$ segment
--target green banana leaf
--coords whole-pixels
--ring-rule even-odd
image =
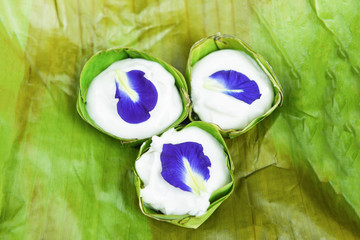
[[[162,0],[132,1],[128,0],[84,1],[60,0],[53,1],[39,0],[1,0],[0,9],[0,239],[360,239],[360,139],[360,80],[360,2],[356,0],[338,1],[233,0],[185,1]],[[284,104],[245,134],[231,140],[226,140],[235,168],[234,176],[235,187],[231,196],[196,230],[183,228],[149,218],[142,214],[137,201],[132,168],[139,149],[121,146],[120,141],[98,131],[82,120],[75,109],[81,70],[87,60],[96,52],[114,47],[129,47],[146,52],[171,64],[184,74],[189,50],[196,41],[219,32],[236,36],[248,44],[269,62],[284,90]]]

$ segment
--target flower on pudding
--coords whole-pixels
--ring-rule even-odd
[[[160,158],[162,166],[161,176],[170,184],[185,191],[196,193],[198,196],[202,192],[207,192],[207,188],[205,183],[210,177],[209,167],[211,167],[211,163],[208,157],[204,154],[202,145],[195,142],[185,142],[178,144],[164,144]]]
[[[209,78],[204,84],[204,88],[214,91],[219,91],[225,94],[233,97],[248,104],[252,104],[255,100],[260,99],[261,95],[259,88],[257,84],[254,80],[250,80],[247,76],[239,72],[232,70],[222,70],[216,72],[209,76]]]
[[[145,78],[145,73],[139,70],[133,70],[128,72],[124,72],[119,70],[115,70],[115,84],[116,88],[115,92],[115,97],[119,100],[117,104],[117,111],[120,117],[127,122],[135,124],[146,121],[150,118],[150,111],[153,110],[157,103],[158,95],[156,88],[152,82]]]

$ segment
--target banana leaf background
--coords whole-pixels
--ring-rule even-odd
[[[74,0],[0,0],[0,239],[360,239],[360,2],[356,0],[298,1],[272,0],[183,0],[121,0],[86,1]],[[79,84],[80,71],[87,60],[98,51],[114,47],[130,47],[145,51],[170,63],[184,74],[189,50],[196,41],[219,32],[237,36],[246,42],[269,62],[283,87],[285,99],[282,106],[246,134],[227,142],[235,165],[235,191],[198,230],[186,229],[151,219],[141,214],[135,192],[133,166],[138,148],[121,146],[119,141],[99,132],[81,119],[75,108]]]

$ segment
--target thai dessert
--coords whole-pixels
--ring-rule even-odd
[[[201,120],[216,124],[224,130],[245,128],[250,122],[266,113],[271,108],[274,98],[274,90],[271,82],[265,73],[251,57],[242,51],[231,49],[225,49],[212,52],[200,60],[192,67],[191,74],[191,98],[194,110]]]
[[[147,206],[160,212],[166,215],[183,215],[200,216],[205,214],[210,204],[210,197],[213,192],[231,182],[230,171],[227,165],[227,155],[224,148],[212,135],[198,127],[194,126],[190,126],[178,132],[174,129],[170,129],[160,137],[153,136],[150,148],[136,161],[136,171],[143,183],[143,187],[140,190],[140,196],[142,200]]]

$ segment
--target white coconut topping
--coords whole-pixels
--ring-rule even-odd
[[[179,118],[183,109],[181,98],[175,84],[175,78],[165,69],[159,63],[143,59],[131,58],[127,59],[115,62],[97,76],[91,83],[88,90],[86,107],[89,115],[94,122],[106,132],[121,138],[130,139],[134,138],[143,139],[158,134],[162,132]],[[158,93],[158,98],[156,106],[150,113],[150,118],[143,122],[136,124],[127,123],[118,115],[117,108],[118,99],[114,97],[116,89],[114,78],[114,70],[119,70],[124,72],[128,72],[132,70],[139,70],[145,72],[145,77],[154,84]]]
[[[227,166],[227,162],[223,147],[219,142],[208,133],[197,127],[188,127],[179,132],[171,129],[164,133],[161,137],[155,136],[152,139],[152,143],[150,149],[139,158],[136,163],[136,170],[139,176],[142,180],[144,184],[144,188],[140,190],[140,195],[145,203],[154,209],[158,210],[167,215],[183,215],[187,214],[195,216],[203,215],[206,211],[210,204],[209,200],[211,193],[230,182],[231,180]],[[161,175],[162,167],[160,156],[164,144],[170,143],[175,145],[184,142],[195,142],[200,143],[203,147],[204,154],[211,160],[210,174],[210,178],[205,182],[206,186],[207,192],[203,192],[199,195],[192,192],[184,191],[169,184]]]
[[[271,108],[274,96],[272,84],[267,76],[253,59],[244,52],[236,50],[227,49],[213,52],[209,54],[195,64],[192,69],[191,74],[191,97],[194,109],[199,116],[201,120],[216,124],[225,130],[230,129],[241,129],[247,126],[251,121],[264,114],[267,110]],[[246,75],[250,80],[254,80],[257,84],[261,95],[260,99],[255,100],[252,104],[248,104],[233,97],[218,91],[212,91],[204,87],[205,82],[209,80],[209,75],[222,70],[233,70]]]

